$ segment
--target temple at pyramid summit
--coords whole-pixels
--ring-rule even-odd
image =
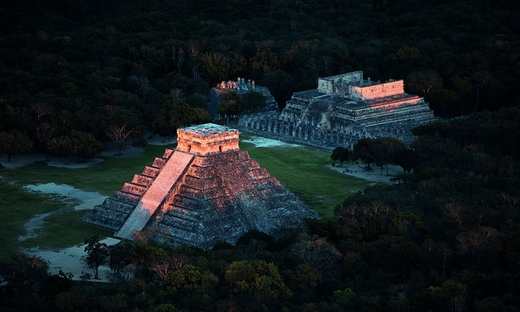
[[[158,240],[171,242],[175,245],[211,248],[218,241],[235,243],[237,239],[250,230],[258,230],[269,234],[285,228],[298,227],[305,218],[319,218],[316,212],[310,209],[294,194],[289,191],[254,160],[250,158],[247,151],[239,150],[239,130],[213,124],[205,124],[179,129],[177,133],[178,143],[175,149],[166,149],[163,156],[157,158],[139,174],[99,205],[84,215],[84,221],[113,229],[116,237],[131,239],[134,232],[152,228]]]

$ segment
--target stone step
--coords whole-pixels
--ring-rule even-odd
[[[178,194],[177,193],[174,197],[174,198],[170,204],[169,205],[176,208],[173,209],[179,208],[183,209],[187,209],[189,207],[193,207],[194,205],[197,201],[196,199],[191,198]]]
[[[161,158],[155,158],[155,159],[152,164],[152,167],[158,168],[162,168],[167,161],[167,159]]]
[[[140,195],[136,195],[119,190],[115,192],[114,193],[112,196],[115,200],[128,202],[134,204],[132,205],[136,205],[140,199],[141,197]]]
[[[188,175],[186,175],[184,179],[183,183],[191,186],[191,187],[199,190],[203,190],[217,187],[221,184],[221,180],[219,177],[201,178],[195,177]]]
[[[258,185],[262,185],[271,184],[280,185],[280,182],[275,178],[271,176],[269,177],[265,177],[257,179],[255,179],[255,180]]]
[[[147,187],[129,182],[125,182],[125,183],[122,188],[122,191],[126,192],[131,194],[138,195],[142,196],[145,192],[147,188]]]
[[[173,188],[183,174],[187,171],[193,159],[193,155],[178,151],[175,151],[168,162],[164,165],[159,173],[150,187],[146,189],[141,187],[143,196],[135,208],[130,214],[121,227],[115,234],[115,236],[130,239],[134,231],[141,231],[160,206],[164,199]],[[138,189],[136,185],[132,185],[133,188]],[[128,184],[126,183],[124,189]]]
[[[183,226],[187,228],[191,228],[199,226],[200,215],[196,213],[185,212],[181,211],[170,211],[164,215],[161,223],[176,227],[179,225]]]
[[[157,176],[157,175],[160,171],[160,169],[159,168],[155,168],[150,166],[146,166],[143,171],[142,174],[146,176],[151,177],[153,178]]]
[[[129,213],[135,208],[136,204],[137,203],[133,203],[125,201],[121,201],[113,197],[106,198],[102,205],[106,207],[109,207],[113,209],[127,213]]]
[[[153,179],[151,177],[139,174],[135,174],[131,182],[138,185],[146,186],[146,187],[150,185],[152,183]]]
[[[191,166],[187,174],[194,177],[204,178],[208,178],[216,176],[216,172],[213,166],[205,167],[203,167],[196,165],[192,166]]]
[[[270,175],[265,168],[255,168],[249,172],[249,174],[257,183],[258,181],[258,180],[271,177]]]

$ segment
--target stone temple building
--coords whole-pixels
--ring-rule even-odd
[[[364,80],[362,70],[318,79],[318,88],[294,93],[280,114],[274,112],[245,115],[239,120],[238,127],[247,131],[284,140],[327,148],[333,148],[339,146],[350,148],[361,138],[394,137],[406,143],[410,143],[414,138],[410,130],[417,126],[434,120],[434,116],[427,103],[421,97],[405,93],[403,80],[382,82],[375,82],[368,79]]]
[[[175,150],[167,149],[162,157],[156,158],[151,166],[146,166],[141,174],[137,174],[118,191],[84,215],[83,220],[94,224],[113,229],[116,237],[132,239],[133,232],[153,228],[158,241],[173,241],[174,245],[210,248],[218,241],[233,243],[249,230],[257,230],[267,233],[301,225],[304,218],[318,218],[317,213],[306,206],[296,195],[291,193],[244,151],[239,149],[239,130],[213,124],[205,124],[184,128],[178,130],[178,144]]]
[[[218,111],[222,97],[222,94],[229,91],[233,91],[242,96],[244,94],[252,91],[260,93],[265,96],[266,100],[266,105],[264,109],[260,110],[261,112],[270,111],[278,111],[278,105],[276,101],[269,91],[266,87],[256,85],[255,81],[248,79],[247,81],[243,78],[238,77],[236,81],[223,81],[219,84],[218,84],[210,90],[209,101],[207,108],[211,118],[215,120],[218,116]]]

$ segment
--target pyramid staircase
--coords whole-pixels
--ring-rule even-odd
[[[256,229],[267,233],[280,228],[299,226],[303,218],[318,218],[317,213],[311,210],[293,194],[283,187],[277,179],[273,177],[244,151],[238,148],[238,131],[217,125],[207,124],[178,130],[178,144],[175,150],[167,149],[162,157],[156,158],[151,166],[146,166],[141,174],[136,174],[131,182],[125,183],[121,189],[85,215],[82,220],[116,230],[115,236],[132,240],[133,233],[148,228],[155,228],[157,240],[172,242],[176,245],[196,246],[202,248],[210,248],[218,241],[234,242],[247,231]]]

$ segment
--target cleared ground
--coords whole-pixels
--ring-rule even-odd
[[[41,161],[46,159],[41,155],[33,155],[29,157],[15,157],[12,164],[6,164],[2,158],[2,164],[9,168],[0,168],[0,260],[5,260],[20,247],[27,249],[56,250],[83,244],[84,239],[96,234],[106,238],[112,235],[112,231],[81,222],[84,209],[90,209],[85,201],[91,200],[93,205],[98,195],[100,201],[122,187],[124,182],[131,180],[135,173],[141,173],[144,166],[152,164],[154,158],[162,155],[166,147],[173,147],[172,142],[162,142],[162,145],[149,145],[143,149],[130,147],[124,150],[123,156],[116,156],[108,150],[101,157],[87,163],[65,163],[63,159],[51,159],[48,166]],[[246,151],[283,184],[293,192],[297,193],[310,207],[318,212],[323,219],[332,217],[335,206],[339,204],[352,193],[363,189],[372,182],[346,174],[336,167],[331,168],[329,153],[311,148],[299,146],[242,134],[240,147]]]

